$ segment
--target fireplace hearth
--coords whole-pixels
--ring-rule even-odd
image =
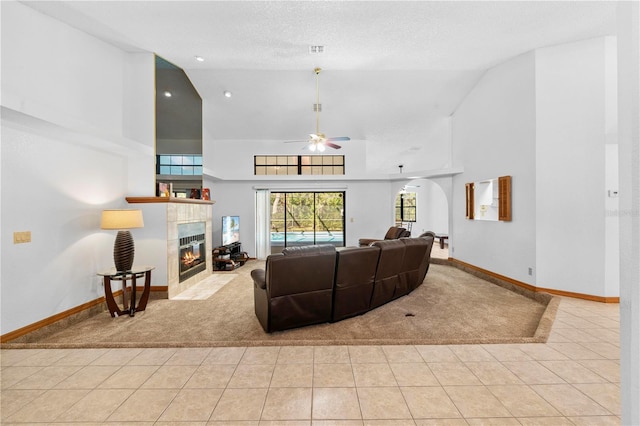
[[[178,263],[179,261],[179,282],[181,282],[205,270],[206,270],[206,245],[205,232],[206,226],[205,222],[178,224],[179,250]]]

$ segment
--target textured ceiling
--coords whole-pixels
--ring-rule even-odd
[[[438,1],[409,2],[405,1],[125,1],[35,1],[27,4],[83,30],[127,49],[151,51],[186,69],[244,69],[293,70],[312,69],[316,65],[335,70],[414,70],[418,69],[443,70],[475,70],[488,68],[509,58],[535,48],[592,37],[613,34],[615,22],[615,2],[535,1],[530,2]],[[326,53],[320,56],[309,55],[309,45],[326,45]],[[197,54],[207,60],[202,63],[193,60]]]
[[[376,168],[412,161],[422,165],[443,149],[441,145],[448,136],[447,119],[486,70],[507,60],[538,48],[607,35],[615,35],[615,2],[535,1],[446,1],[256,1],[44,1],[24,3],[33,8],[128,51],[154,52],[184,69],[204,100],[205,130],[215,140],[255,140],[274,141],[304,138],[316,129],[312,106],[315,101],[315,67],[321,67],[321,129],[329,136],[346,136],[367,141],[367,162]],[[327,51],[320,55],[309,54],[309,45],[324,45]],[[233,99],[227,99],[221,95],[225,89],[233,92]],[[195,56],[204,57],[204,62],[195,61]],[[446,164],[428,164],[435,169]]]

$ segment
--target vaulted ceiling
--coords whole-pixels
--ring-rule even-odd
[[[27,5],[130,52],[154,52],[184,69],[203,98],[205,126],[213,139],[226,141],[259,140],[273,141],[302,138],[315,130],[315,116],[312,109],[316,94],[314,67],[323,68],[320,78],[321,128],[328,136],[348,136],[394,147],[394,151],[409,153],[417,149],[428,149],[431,140],[439,142],[442,124],[487,69],[533,49],[595,37],[615,34],[615,2],[530,1],[169,1],[28,1]],[[324,54],[311,54],[309,46],[324,45]],[[222,96],[225,89],[233,93],[231,100]],[[384,161],[385,149],[381,149],[378,161]]]

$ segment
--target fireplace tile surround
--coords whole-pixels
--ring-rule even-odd
[[[205,270],[180,282],[179,277],[179,245],[178,224],[205,222],[205,238],[207,251],[212,248],[212,219],[213,201],[168,198],[160,197],[126,197],[128,203],[136,203],[143,211],[145,226],[136,238],[136,263],[153,264],[157,271],[152,278],[152,286],[167,286],[167,294],[170,299],[207,278],[213,273],[211,256],[205,253],[206,265]]]

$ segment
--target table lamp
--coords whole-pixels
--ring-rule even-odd
[[[144,226],[142,212],[141,210],[105,210],[102,212],[101,229],[118,230],[114,246],[114,257],[115,267],[118,272],[123,272],[130,271],[132,267],[134,256],[134,241],[128,229],[141,228]]]

